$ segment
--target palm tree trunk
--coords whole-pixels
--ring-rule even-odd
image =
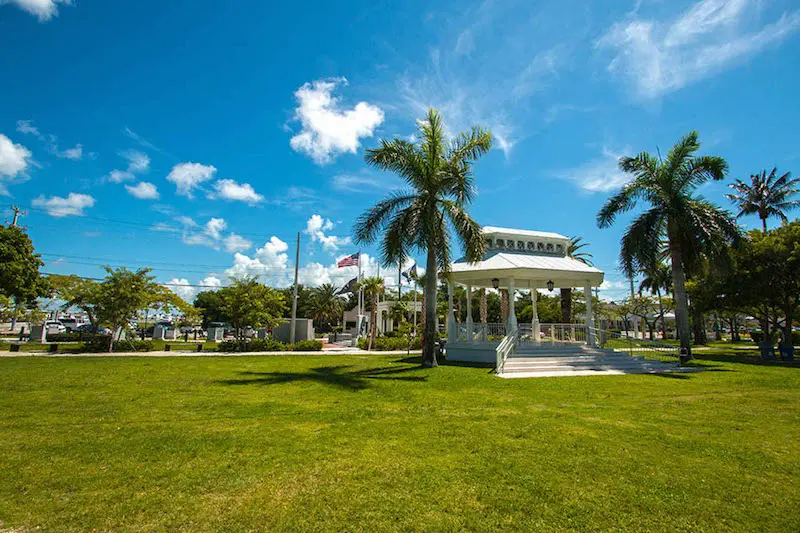
[[[680,244],[674,234],[674,232],[670,232],[669,246],[671,257],[675,303],[676,327],[681,348],[686,350],[688,356],[691,360],[691,344],[687,294],[685,286],[685,274],[682,261],[682,252]]]
[[[509,312],[509,302],[508,293],[506,289],[500,289],[501,301],[501,317],[503,324],[507,324]]]
[[[370,339],[368,349],[370,351],[374,343],[376,331],[377,312],[378,296],[377,292],[372,295],[372,302],[370,330]]]
[[[763,232],[766,234],[768,230],[767,229],[767,224],[766,217],[765,217],[761,219],[762,221]]]
[[[572,288],[560,288],[561,302],[561,319],[562,323],[566,324],[571,323],[572,315]]]
[[[426,265],[425,292],[424,296],[425,306],[425,320],[423,334],[423,366],[430,368],[438,366],[436,355],[438,334],[435,330],[436,327],[437,272],[436,252],[433,246],[429,244]]]
[[[659,309],[661,324],[662,341],[666,339],[666,330],[664,312],[663,303],[661,298],[660,289],[658,286],[656,289],[657,296],[659,303]]]
[[[487,292],[485,288],[481,289],[480,302],[480,322],[484,324],[487,323],[488,313],[488,309]]]

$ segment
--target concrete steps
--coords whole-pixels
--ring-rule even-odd
[[[597,349],[584,346],[557,346],[540,345],[524,347],[506,359],[501,377],[511,378],[524,377],[545,377],[591,375],[607,375],[679,372],[691,371],[690,369],[679,367],[677,363],[671,363],[649,360],[639,357],[634,357],[608,350]]]

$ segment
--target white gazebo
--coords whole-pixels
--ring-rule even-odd
[[[591,288],[600,285],[604,278],[604,272],[568,256],[570,238],[554,233],[493,227],[484,227],[483,231],[488,250],[481,261],[471,264],[462,258],[451,264],[451,270],[448,281],[447,360],[482,362],[493,362],[498,344],[508,335],[515,333],[527,342],[534,344],[545,342],[578,342],[594,345],[594,325],[592,307]],[[540,324],[536,307],[538,291],[566,287],[583,289],[586,296],[587,308],[585,324]],[[472,289],[507,289],[509,294],[508,316],[506,324],[472,323]],[[518,324],[513,303],[518,290],[528,291],[532,302],[532,320],[530,324]],[[466,323],[458,324],[453,311],[453,284],[465,285],[467,293]]]

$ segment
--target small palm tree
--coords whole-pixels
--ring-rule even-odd
[[[624,273],[629,277],[656,263],[663,249],[661,240],[666,239],[671,262],[675,301],[676,323],[681,347],[690,355],[691,346],[685,269],[687,264],[697,264],[701,255],[714,256],[728,244],[738,241],[742,236],[741,230],[728,212],[695,195],[695,189],[710,179],[723,180],[729,167],[723,158],[715,156],[694,156],[700,146],[697,132],[692,131],[676,143],[664,159],[642,152],[634,157],[622,157],[619,163],[620,169],[632,175],[632,179],[615,195],[608,200],[596,217],[600,228],[610,227],[618,215],[634,208],[638,201],[646,201],[651,208],[638,216],[627,229],[622,239],[620,257]]]
[[[314,320],[321,325],[331,326],[337,322],[342,316],[344,308],[344,301],[337,294],[337,288],[330,284],[324,284],[316,288],[312,289],[309,304],[309,312]]]
[[[384,284],[384,278],[377,276],[364,279],[359,283],[366,297],[370,298],[371,305],[370,316],[370,326],[368,350],[371,350],[373,344],[376,336],[377,314],[379,295],[383,294],[385,289]]]
[[[593,257],[591,253],[581,250],[590,244],[587,242],[583,241],[583,237],[571,237],[567,250],[567,255],[572,258],[590,266],[593,265],[592,261]],[[562,321],[564,323],[571,323],[572,319],[572,288],[560,288]]]
[[[378,148],[368,150],[365,159],[372,166],[398,174],[408,184],[408,189],[392,194],[361,215],[355,224],[354,233],[358,243],[373,243],[384,232],[381,244],[381,259],[385,265],[396,264],[414,250],[426,253],[425,316],[423,365],[428,367],[437,366],[434,343],[436,339],[435,320],[437,289],[436,271],[449,272],[452,246],[451,231],[462,244],[467,262],[476,262],[482,259],[486,245],[480,227],[466,211],[476,193],[472,169],[473,163],[491,148],[492,138],[490,133],[478,127],[459,134],[452,140],[447,141],[443,120],[437,110],[430,109],[425,119],[418,122],[418,141],[412,142],[403,139],[383,140]]]
[[[645,278],[640,282],[639,291],[647,290],[656,294],[659,304],[660,319],[662,327],[662,339],[666,339],[666,328],[662,298],[662,289],[668,296],[672,291],[672,274],[669,265],[660,261],[644,270]]]
[[[727,194],[726,197],[736,204],[740,210],[737,217],[750,214],[757,214],[762,222],[763,231],[767,232],[767,218],[777,215],[782,221],[787,222],[786,211],[800,206],[800,200],[791,199],[800,192],[800,178],[791,179],[790,171],[776,179],[777,168],[773,168],[768,175],[765,169],[760,173],[751,175],[749,184],[738,180],[729,186],[735,190],[736,194]]]

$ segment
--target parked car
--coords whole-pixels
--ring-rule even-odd
[[[80,326],[84,324],[83,322],[76,318],[62,318],[58,320],[65,327],[67,332],[76,332]]]
[[[78,331],[83,333],[105,335],[111,335],[111,329],[103,327],[94,325],[90,323],[86,323],[79,326],[77,330]]]
[[[67,329],[60,321],[51,320],[53,321],[46,321],[45,326],[47,334],[58,334],[65,333]]]

